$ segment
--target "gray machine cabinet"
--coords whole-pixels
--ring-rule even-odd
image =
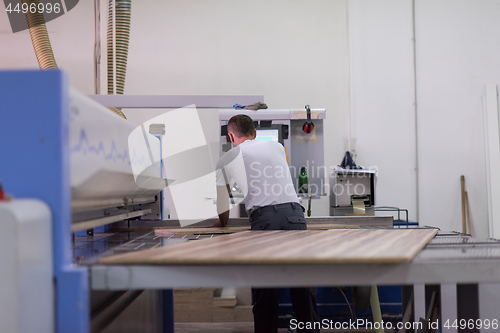
[[[313,120],[314,126],[314,131],[307,135],[302,130],[304,120],[291,120],[291,126],[290,130],[291,140],[291,150],[290,171],[297,190],[298,188],[298,177],[302,166],[306,167],[308,179],[309,194],[315,196],[322,196],[326,195],[325,187],[325,177],[327,170],[324,161],[324,142],[323,119]]]
[[[249,116],[256,122],[257,128],[264,128],[269,125],[273,126],[280,125],[288,134],[283,135],[280,141],[285,148],[291,174],[296,190],[298,189],[298,178],[301,168],[306,167],[308,178],[309,187],[311,190],[309,194],[315,196],[326,195],[325,187],[325,178],[327,170],[324,164],[324,141],[323,120],[325,117],[325,109],[311,109],[311,120],[314,124],[314,130],[309,134],[303,133],[302,128],[306,120],[306,111],[295,109],[281,109],[277,110],[269,109],[256,111],[244,110],[219,110],[219,116],[221,133],[223,133],[223,128],[231,117],[238,114],[245,114]],[[226,136],[221,134],[220,139],[221,148],[220,150],[221,156],[231,148],[231,144],[226,138]]]
[[[352,200],[357,199],[363,200],[367,214],[374,214],[376,178],[376,170],[366,169],[353,169],[353,170],[337,168],[330,173],[330,215],[335,216],[343,216],[347,214],[353,214],[353,207]]]

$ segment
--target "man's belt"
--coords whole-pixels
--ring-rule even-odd
[[[250,213],[250,218],[254,218],[263,214],[269,211],[277,211],[285,208],[302,209],[303,213],[305,211],[304,207],[302,207],[299,203],[293,202],[289,202],[287,203],[277,204],[273,205],[269,205],[252,209]]]

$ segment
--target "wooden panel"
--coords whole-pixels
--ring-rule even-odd
[[[215,228],[203,227],[195,227],[173,228],[161,228],[155,229],[155,235],[164,237],[173,236],[193,235],[198,234],[219,234],[232,233],[246,231],[250,231],[250,226],[245,227],[225,227],[223,228],[219,227]],[[332,224],[313,224],[308,226],[308,230],[317,230],[340,229],[358,229],[359,226],[346,225]]]
[[[181,236],[185,235],[206,234],[220,234],[240,232],[245,231],[249,231],[251,227],[226,227],[225,228],[217,227],[212,228],[206,227],[195,227],[173,228],[161,228],[155,229],[155,235],[158,236],[168,237],[169,236]]]
[[[326,224],[308,224],[307,227],[308,230],[322,230],[341,229],[359,229],[359,225],[354,225],[334,224],[328,224],[324,223]]]
[[[393,216],[364,216],[326,216],[304,217],[308,225],[317,224],[333,224],[338,225],[342,224],[347,225],[393,227]],[[157,220],[149,221],[137,220],[118,222],[114,224],[113,231],[120,231],[129,230],[142,231],[151,230],[159,228],[180,228],[180,224],[179,220]],[[228,222],[228,227],[250,226],[249,218],[230,218]],[[215,223],[217,219],[213,218],[196,223],[193,219],[193,224],[188,223],[189,227],[206,227]]]
[[[500,202],[500,175],[497,171],[500,167],[500,135],[498,103],[498,89],[496,85],[486,85],[486,99],[483,112],[485,133],[486,151],[487,183],[488,214],[489,226],[489,237],[496,238],[500,238],[500,206],[494,203]]]
[[[295,231],[248,231],[188,242],[154,249],[122,254],[101,259],[100,264],[146,264],[151,265],[178,264],[302,264],[349,263],[390,263],[407,262],[413,259],[418,253],[437,233],[437,229],[373,229],[367,230],[335,230],[323,231],[315,230]]]

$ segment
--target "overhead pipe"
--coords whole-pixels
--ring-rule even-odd
[[[95,32],[94,55],[94,84],[95,94],[101,94],[100,76],[101,77],[100,73],[101,55],[101,38],[100,33],[101,35],[100,28],[101,23],[100,12],[100,0],[94,0],[94,28]]]
[[[36,57],[41,70],[51,70],[58,69],[47,31],[43,14],[37,10],[34,14],[29,10],[25,14]],[[22,0],[22,3],[27,3],[29,8],[31,4],[36,4],[36,8],[38,8],[39,0]]]
[[[47,30],[43,13],[36,11],[33,13],[29,10],[25,14],[36,57],[41,70],[54,70],[58,68],[53,52]],[[26,3],[29,8],[31,4],[35,4],[38,9],[39,0],[22,0],[22,3]],[[126,119],[125,115],[121,111],[120,109],[109,107],[110,110]],[[123,75],[120,75],[120,80],[123,76],[123,83],[121,80],[121,93],[123,94],[124,81],[125,77],[123,70]],[[130,26],[130,0],[129,0],[128,13],[128,23]],[[128,48],[128,35],[127,37],[127,50]],[[125,57],[125,68],[126,66],[126,55]],[[122,68],[123,60],[120,64]],[[120,18],[120,22],[124,21]],[[124,15],[120,15],[121,18]]]
[[[124,90],[126,73],[130,32],[131,0],[109,0],[108,26],[107,33],[107,68],[108,90],[108,94],[123,94]],[[125,118],[126,118],[120,108],[109,108],[114,112]]]

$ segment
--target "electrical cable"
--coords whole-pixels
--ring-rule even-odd
[[[357,321],[357,318],[355,312],[353,311],[351,306],[345,294],[342,290],[343,289],[339,288],[340,291],[344,297],[351,313],[351,317],[356,321]]]

